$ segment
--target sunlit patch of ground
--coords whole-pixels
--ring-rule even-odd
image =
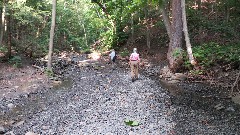
[[[93,60],[99,60],[101,58],[101,54],[98,52],[95,51],[93,52],[90,54],[89,53],[89,58],[91,58]]]
[[[22,94],[31,92],[35,90],[39,87],[41,87],[45,85],[47,86],[47,77],[42,72],[38,71],[29,64],[31,63],[24,63],[22,68],[15,68],[11,65],[8,63],[1,63],[0,66],[0,98],[6,97],[7,98],[13,98]]]

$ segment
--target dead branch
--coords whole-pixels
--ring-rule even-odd
[[[44,72],[44,68],[38,67],[40,66],[32,65],[32,67],[36,68],[41,70],[41,72]]]

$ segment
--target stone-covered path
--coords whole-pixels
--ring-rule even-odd
[[[76,68],[69,75],[73,82],[72,86],[69,88],[60,87],[58,90],[54,90],[54,94],[43,94],[41,98],[47,99],[41,104],[48,104],[43,110],[35,114],[30,118],[24,119],[24,123],[19,126],[13,128],[13,132],[23,134],[29,131],[41,134],[82,134],[91,135],[89,134],[97,135],[101,134],[105,135],[128,134],[134,135],[135,134],[150,134],[154,135],[161,134],[170,134],[172,129],[174,128],[174,124],[171,119],[171,115],[172,109],[165,105],[170,100],[169,97],[160,86],[159,86],[152,80],[143,76],[132,84],[128,71],[118,68],[114,70],[110,67],[94,65],[96,67],[89,66],[83,69]],[[125,124],[124,121],[128,119],[139,122],[139,126],[132,127]]]
[[[206,106],[193,108],[198,102],[190,97],[185,97],[191,100],[189,104],[185,104],[185,98],[177,100],[170,97],[168,91],[159,84],[157,80],[152,79],[141,74],[140,79],[132,83],[129,74],[129,70],[117,66],[113,68],[109,65],[105,65],[99,62],[94,62],[81,67],[75,66],[69,67],[65,75],[66,80],[60,85],[47,90],[38,89],[40,90],[12,100],[2,99],[0,109],[1,109],[0,122],[5,123],[4,128],[7,132],[6,135],[23,135],[28,132],[44,135],[164,135],[211,134],[215,135],[220,134],[238,134],[239,130],[238,115],[230,116],[230,113],[221,113],[217,114],[210,112],[215,110],[208,110],[204,107],[214,107],[216,103],[209,103]],[[138,126],[131,127],[124,122],[126,119],[138,122]],[[186,86],[196,90],[193,86]],[[235,110],[231,112],[237,111],[237,108],[231,107]],[[224,114],[228,114],[228,117],[223,117]],[[12,104],[13,108],[8,106]],[[234,119],[234,123],[230,121]]]

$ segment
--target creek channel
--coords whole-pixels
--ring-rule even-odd
[[[234,103],[230,99],[219,96],[218,91],[211,88],[205,85],[192,83],[170,84],[165,81],[161,80],[156,76],[151,76],[150,78],[156,81],[162,87],[166,90],[171,97],[171,103],[169,103],[169,106],[174,106],[179,109],[175,113],[175,117],[176,123],[178,123],[176,127],[179,127],[179,129],[184,129],[186,126],[179,121],[180,117],[178,115],[183,113],[186,110],[194,110],[195,113],[200,110],[207,113],[208,115],[213,116],[209,119],[203,119],[202,122],[209,123],[216,125],[220,122],[228,122],[228,125],[233,127],[237,130],[240,126],[240,106]],[[51,89],[44,92],[38,91],[39,92],[28,94],[27,98],[23,98],[15,100],[13,104],[18,104],[10,110],[5,112],[4,114],[0,114],[0,125],[4,125],[7,129],[11,130],[11,127],[18,126],[24,123],[25,118],[31,119],[36,113],[47,110],[49,107],[60,99],[62,94],[60,93],[64,93],[71,89],[73,82],[69,77],[59,84],[52,87]],[[239,133],[239,131],[235,131],[235,133]]]

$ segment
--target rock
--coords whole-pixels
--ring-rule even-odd
[[[140,135],[132,131],[130,131],[128,135]]]
[[[36,133],[32,132],[28,132],[24,135],[39,135]]]
[[[10,131],[4,134],[5,135],[15,135],[13,131]]]
[[[236,110],[232,107],[229,107],[225,110],[233,112]]]
[[[164,74],[164,77],[166,78],[170,78],[174,75],[170,72],[166,72],[168,73]]]
[[[178,83],[181,81],[177,80],[171,80],[167,82],[171,84]]]
[[[0,126],[0,134],[2,134],[6,133],[6,129],[2,126]]]
[[[115,135],[113,133],[109,132],[104,135]]]
[[[53,83],[53,85],[59,85],[63,82],[62,81],[58,81],[54,80]]]
[[[220,103],[215,106],[213,107],[217,110],[220,110],[226,108]]]
[[[173,79],[178,80],[183,81],[187,79],[187,76],[182,73],[176,73],[172,76],[175,76],[171,78],[175,78]]]
[[[232,101],[237,104],[240,104],[240,95],[235,95],[237,96],[232,97]]]
[[[14,104],[10,103],[7,105],[9,109],[12,109],[16,106]]]
[[[43,131],[44,130],[47,130],[51,127],[49,126],[42,126]]]
[[[168,67],[169,66],[163,66],[165,67],[160,70],[160,74],[165,74],[171,71],[170,70]]]
[[[12,126],[17,127],[23,124],[25,121],[24,120],[22,121],[18,122]]]

